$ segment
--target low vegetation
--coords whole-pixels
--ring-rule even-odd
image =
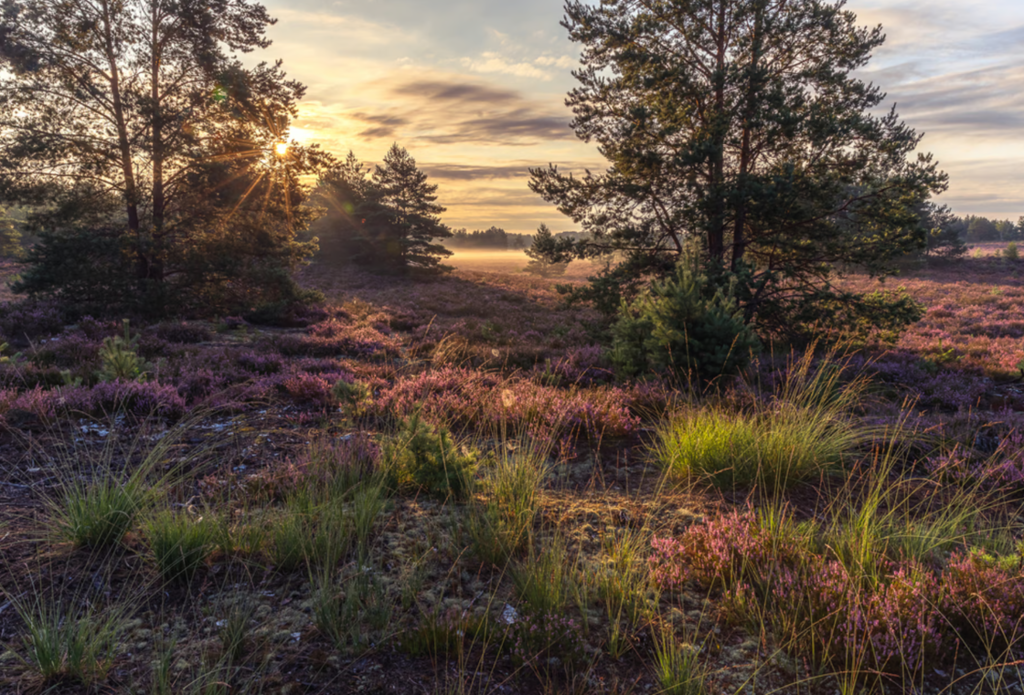
[[[269,329],[241,320],[156,324],[85,320],[67,326],[47,303],[11,304],[0,312],[9,359],[0,365],[3,479],[0,627],[4,637],[0,689],[134,693],[288,692],[299,683],[310,692],[549,693],[735,693],[755,691],[981,693],[1014,691],[1024,644],[1020,496],[1024,491],[1024,436],[1013,389],[999,385],[1001,354],[960,358],[961,334],[924,348],[913,331],[897,349],[863,339],[857,346],[765,352],[711,380],[617,374],[608,349],[591,342],[587,323],[569,325],[547,279],[457,271],[431,285],[351,275],[346,286],[318,284],[341,301],[306,311],[298,328]],[[960,261],[989,276],[1000,294],[969,290],[985,304],[1013,301],[1010,262],[991,256]],[[938,267],[907,278],[907,289],[926,302],[947,270]],[[114,352],[118,363],[146,365],[131,374],[104,374]],[[459,303],[468,285],[491,297],[488,305]],[[315,266],[304,277],[309,284],[323,277]]]

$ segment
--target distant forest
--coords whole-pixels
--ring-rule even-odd
[[[1024,239],[1024,215],[1020,218],[1016,224],[1009,220],[992,220],[979,216],[966,216],[957,220],[961,236],[965,242],[970,243],[993,241],[1014,241]]]
[[[532,245],[532,235],[513,233],[509,233],[498,227],[493,226],[483,231],[476,230],[469,233],[465,228],[454,230],[452,236],[445,240],[445,245],[451,248],[505,250],[524,249]]]

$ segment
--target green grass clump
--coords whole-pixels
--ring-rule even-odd
[[[137,515],[147,496],[147,491],[133,481],[122,483],[108,476],[90,484],[73,483],[65,486],[57,504],[51,505],[51,518],[55,524],[58,535],[80,547],[107,547],[118,543],[133,528]]]
[[[169,453],[186,428],[180,427],[164,434],[155,445],[147,440],[144,427],[130,442],[120,443],[112,431],[100,449],[58,441],[51,452],[56,458],[55,472],[58,481],[52,492],[47,492],[44,502],[56,537],[80,547],[105,548],[119,543],[135,525],[139,515],[148,509],[174,476],[181,464],[164,470]],[[134,460],[138,460],[138,464],[126,464]]]
[[[13,603],[25,626],[22,640],[27,652],[27,662],[47,682],[70,679],[86,684],[102,681],[112,665],[116,650],[125,632],[125,621],[118,611],[98,612],[80,612],[56,602],[39,600],[34,604]]]
[[[674,417],[660,429],[656,449],[662,462],[675,477],[695,482],[709,482],[720,488],[739,488],[759,485],[775,491],[801,481],[813,480],[838,469],[871,435],[868,429],[855,423],[849,414],[864,389],[864,380],[856,379],[846,385],[840,382],[841,366],[834,363],[828,355],[820,365],[812,363],[813,353],[809,352],[790,368],[781,389],[775,394],[761,398],[751,412],[735,411],[715,405],[685,410]]]
[[[666,695],[703,695],[708,691],[705,684],[706,676],[704,667],[699,663],[697,650],[687,645],[679,644],[672,632],[665,629],[654,636],[654,662],[653,667],[654,675],[660,687],[659,693]]]
[[[438,499],[466,500],[472,491],[476,457],[456,442],[445,427],[434,427],[423,421],[417,412],[402,422],[397,432],[382,442],[382,465],[391,487],[398,489],[419,489]]]
[[[340,588],[335,585],[333,574],[322,571],[315,577],[312,604],[313,621],[319,632],[332,642],[337,649],[348,652],[359,650],[392,634],[393,606],[381,581],[369,572],[361,571],[344,579]]]
[[[190,583],[215,547],[218,539],[218,530],[215,523],[206,521],[202,518],[193,518],[188,513],[165,510],[154,515],[145,525],[145,534],[150,553],[160,575],[165,582]]]
[[[329,568],[335,567],[348,552],[351,547],[354,527],[352,517],[341,507],[334,506],[321,508],[309,513],[294,509],[286,508],[273,515],[266,530],[266,549],[267,559],[278,570],[289,572],[307,565]]]
[[[585,609],[587,605],[587,587],[578,555],[574,557],[569,557],[564,541],[556,537],[543,544],[542,550],[531,550],[527,557],[513,564],[510,572],[516,595],[522,603],[528,614],[535,615],[559,614],[572,605]]]

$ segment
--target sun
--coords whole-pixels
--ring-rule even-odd
[[[275,146],[275,153],[279,156],[285,156],[288,152],[289,146],[287,142],[278,142]]]

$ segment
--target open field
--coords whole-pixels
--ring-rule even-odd
[[[287,326],[258,326],[237,318],[140,326],[85,319],[66,326],[57,307],[40,303],[0,309],[0,432],[0,692],[107,693],[833,693],[837,692],[1008,693],[1024,691],[1024,590],[1021,501],[1024,490],[1024,397],[1014,376],[1024,354],[1020,265],[997,257],[972,258],[950,268],[917,270],[896,281],[929,307],[926,317],[894,346],[872,346],[861,353],[768,354],[736,382],[699,394],[659,380],[616,379],[599,344],[600,317],[589,310],[562,306],[551,281],[505,270],[525,263],[518,254],[456,254],[452,276],[421,282],[314,264],[299,279],[328,298]],[[570,267],[570,281],[588,275]]]
[[[530,259],[523,251],[513,251],[470,250],[454,249],[454,255],[444,262],[462,271],[518,274],[523,271]],[[595,272],[593,264],[582,261],[573,261],[559,281],[582,281]]]

